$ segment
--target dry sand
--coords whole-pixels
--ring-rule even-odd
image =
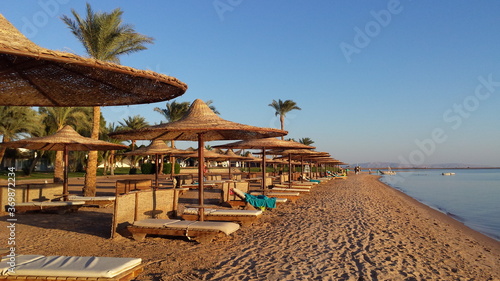
[[[141,257],[146,265],[145,271],[135,280],[500,280],[500,242],[473,231],[456,221],[379,182],[375,176],[362,174],[350,177],[346,180],[335,180],[318,186],[294,204],[283,205],[269,212],[253,227],[244,228],[228,237],[203,245],[181,239],[172,239],[149,237],[140,243],[121,236],[112,240],[108,239],[112,209],[82,208],[79,213],[62,215],[52,214],[26,214],[17,216],[16,234],[17,254]],[[7,241],[6,230],[6,216],[0,220],[1,234],[0,241]],[[193,194],[187,193],[184,201],[189,201]]]

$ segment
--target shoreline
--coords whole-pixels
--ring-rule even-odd
[[[112,209],[82,208],[78,213],[62,215],[52,214],[32,214],[18,215],[16,231],[17,254],[98,256],[141,257],[146,269],[134,280],[423,280],[460,280],[464,279],[487,280],[500,280],[500,242],[469,228],[452,218],[379,181],[377,176],[364,174],[350,176],[347,180],[333,180],[316,186],[310,194],[305,195],[294,204],[286,204],[265,212],[263,217],[252,227],[245,227],[228,237],[216,240],[208,244],[198,244],[182,239],[171,239],[160,237],[149,237],[140,243],[124,237],[108,239]],[[6,217],[1,217],[0,227],[7,227]],[[1,232],[0,241],[6,241],[5,232]],[[188,193],[183,196],[196,197],[196,192]]]

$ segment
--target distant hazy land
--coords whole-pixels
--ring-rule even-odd
[[[496,167],[484,165],[480,165],[457,163],[448,163],[436,164],[422,165],[412,166],[404,165],[400,163],[392,162],[367,162],[365,163],[351,163],[350,166],[354,166],[358,165],[363,168],[376,169],[387,169],[388,166],[392,169],[468,169],[466,168],[475,169],[487,169],[500,168],[500,167]]]

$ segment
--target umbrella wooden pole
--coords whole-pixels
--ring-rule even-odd
[[[204,162],[204,142],[203,133],[199,133],[198,136],[198,162],[199,160],[198,169],[198,173],[199,181],[198,185],[199,193],[199,217],[200,221],[204,221],[204,166],[203,168]]]
[[[293,187],[292,186],[292,156],[293,155],[289,154],[289,188]]]
[[[304,168],[303,155],[301,155],[301,182],[303,182]]]
[[[154,189],[157,189],[159,184],[159,180],[158,180],[160,169],[160,164],[161,166],[159,154],[155,154],[156,162],[155,168],[156,166],[155,173],[155,184]]]
[[[175,157],[171,155],[170,157],[171,167],[171,178],[173,182],[175,171],[175,159],[176,159]],[[174,188],[176,187],[175,185]]]
[[[63,155],[64,161],[64,174],[63,191],[63,195],[64,201],[68,201],[68,194],[69,190],[68,185],[68,181],[69,159],[69,155],[68,147],[66,146],[64,146],[64,157]]]
[[[266,150],[267,149],[263,148],[262,153],[262,182],[263,192],[265,196],[266,188]]]

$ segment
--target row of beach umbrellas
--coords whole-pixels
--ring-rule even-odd
[[[148,103],[169,100],[184,94],[187,89],[187,85],[175,78],[150,71],[145,71],[88,58],[84,58],[70,53],[55,51],[43,48],[30,41],[0,14],[0,95],[0,106],[104,106]],[[260,149],[262,153],[262,167],[266,166],[266,151],[270,149],[314,149],[314,147],[291,141],[284,141],[275,138],[287,135],[287,131],[277,129],[251,126],[224,120],[216,114],[202,101],[197,99],[191,105],[185,116],[178,121],[147,127],[142,129],[117,132],[109,135],[114,138],[124,140],[150,140],[157,144],[165,140],[175,140],[196,141],[198,145],[198,162],[204,163],[205,155],[204,145],[206,141],[237,140],[239,142],[218,146],[228,148]],[[124,146],[86,138],[79,135],[70,127],[65,127],[54,135],[46,137],[26,139],[2,144],[6,147],[21,147],[30,149],[53,150],[64,150],[66,162],[69,150],[112,150],[124,148]],[[204,208],[204,170],[201,164],[198,170],[200,220],[203,220]],[[67,162],[65,164],[64,194],[67,194]],[[264,185],[266,176],[265,169],[261,170]],[[157,156],[171,153],[157,152]]]

